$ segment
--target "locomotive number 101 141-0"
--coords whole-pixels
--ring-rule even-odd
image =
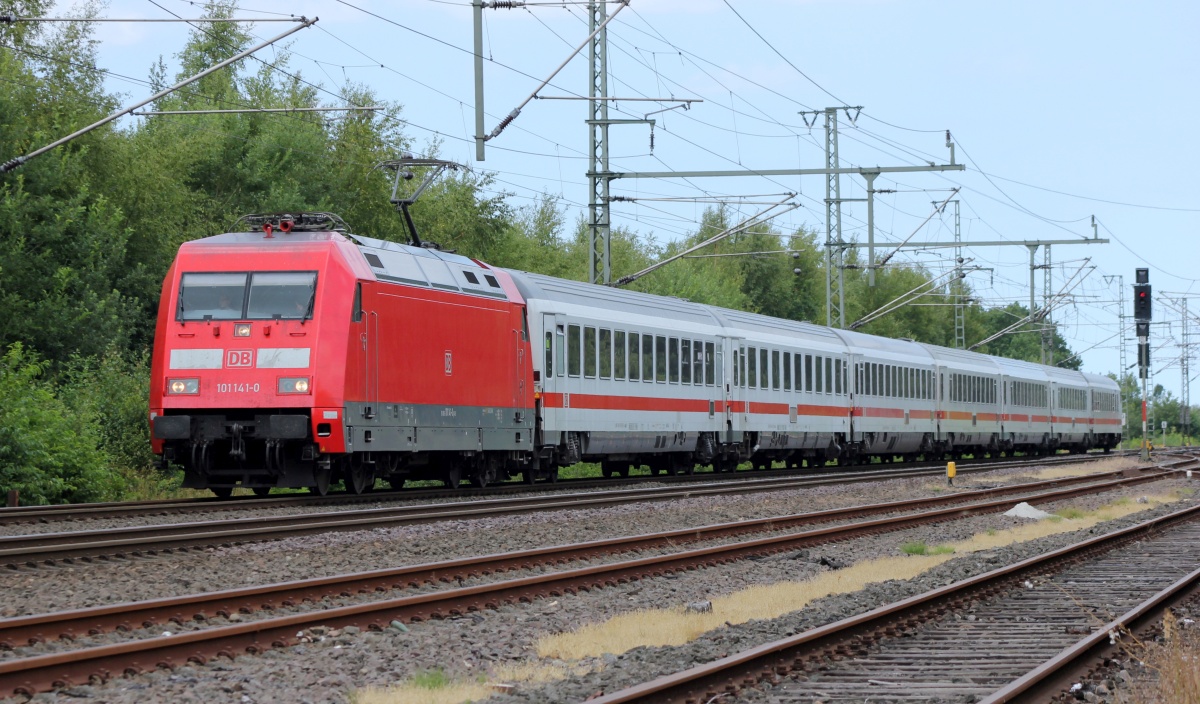
[[[216,389],[218,393],[258,393],[260,390],[260,383],[216,383]]]

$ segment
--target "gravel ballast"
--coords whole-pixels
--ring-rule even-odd
[[[681,605],[755,585],[802,579],[836,566],[898,553],[902,542],[921,541],[933,545],[1022,524],[1025,520],[993,514],[838,543],[565,597],[544,599],[446,621],[421,623],[377,633],[329,632],[315,635],[314,641],[260,656],[154,673],[71,692],[105,701],[342,701],[353,688],[394,683],[422,671],[442,666],[452,676],[474,678],[496,662],[519,662],[530,658],[536,638],[639,609]],[[911,581],[876,583],[863,592],[825,598],[783,618],[726,627],[681,647],[637,649],[590,663],[602,671],[566,682],[525,688],[494,698],[499,702],[552,702],[581,700],[598,691],[609,691],[843,617],[1087,537],[1065,534],[954,559]],[[339,542],[322,555],[374,550],[376,562],[358,568],[379,567],[381,559],[395,565],[403,541],[421,540],[423,545],[469,545],[464,554],[499,551],[507,541],[546,536],[545,544],[577,541],[585,531],[590,539],[611,535],[662,529],[661,522],[691,518],[675,527],[786,513],[850,504],[900,498],[896,484],[911,484],[904,489],[929,492],[930,479],[807,490],[804,496],[763,495],[699,501],[698,506],[657,506],[655,511],[572,511],[557,519],[533,522],[531,516],[518,517],[519,526],[494,526],[489,518],[445,532],[442,525],[392,529],[400,535],[380,536],[389,531],[374,531],[370,541]],[[1088,510],[1117,498],[1163,493],[1183,485],[1183,481],[1168,481],[1041,506],[1045,511],[1067,506]],[[279,560],[278,542],[223,550],[208,556],[228,561]],[[357,535],[337,534],[300,539],[286,554],[294,556],[288,569],[314,567],[313,540]],[[1105,531],[1179,508],[1174,504],[1101,525],[1089,532]],[[551,540],[565,530],[570,538]],[[427,554],[410,545],[410,554]],[[869,489],[873,497],[854,494]],[[404,534],[420,528],[425,534]],[[455,556],[442,552],[437,560]],[[43,578],[55,571],[39,570]]]

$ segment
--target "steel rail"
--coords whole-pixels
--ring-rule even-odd
[[[617,553],[626,553],[761,532],[777,531],[801,526],[959,503],[968,503],[943,512],[916,515],[922,520],[1004,508],[1019,500],[1041,503],[1163,479],[1167,471],[1123,476],[1117,471],[1111,480],[1071,488],[1079,478],[1057,479],[941,496],[710,525],[663,532],[518,551],[418,565],[112,605],[0,620],[0,646],[9,648],[66,637],[71,638],[123,629],[132,629],[169,621],[203,620],[198,616],[244,613],[328,597],[456,581],[480,575],[586,559]],[[1026,496],[973,504],[968,502],[1022,493]],[[894,518],[871,524],[891,528]]]
[[[558,596],[676,572],[713,566],[758,555],[778,553],[785,550],[998,510],[1015,502],[1012,498],[822,528],[726,545],[699,548],[662,556],[655,556],[447,590],[327,609],[163,637],[89,648],[0,662],[0,692],[33,693],[85,681],[90,677],[108,678],[120,672],[134,672],[192,661],[202,662],[215,655],[231,656],[295,643],[297,630],[319,624],[340,627],[355,625],[380,630],[393,620],[410,621],[437,619],[546,595]],[[567,547],[568,551],[552,558],[557,562],[578,558],[588,546],[604,551],[631,539],[621,539]],[[386,589],[406,585],[406,575],[393,573],[354,585],[361,589]],[[1100,489],[1094,484],[1024,497],[1028,501],[1052,500]],[[424,577],[448,577],[464,564],[436,563],[401,570],[425,570]],[[306,580],[316,597],[328,586],[327,580]],[[1114,482],[1127,484],[1158,479],[1157,475],[1123,478]],[[38,628],[37,617],[28,617],[15,626]],[[182,618],[190,618],[180,603],[167,607]],[[112,616],[111,607],[98,607],[92,615]],[[532,566],[535,561],[526,557],[518,566]],[[336,593],[354,593],[344,584]],[[504,554],[483,559],[506,559]],[[113,626],[101,624],[98,630]],[[256,599],[260,594],[245,594]]]
[[[802,470],[780,468],[765,470],[741,470],[730,475],[709,473],[666,475],[638,475],[614,479],[585,478],[530,485],[509,482],[486,487],[453,490],[441,488],[380,491],[357,495],[344,493],[321,496],[306,494],[277,495],[269,497],[246,496],[223,500],[215,497],[55,505],[0,507],[0,526],[23,522],[44,522],[235,510],[246,510],[313,505],[319,506],[352,503],[376,503],[384,501],[474,497],[610,487],[616,483],[679,483],[691,486],[782,478],[864,475],[867,479],[883,477],[890,473],[928,469],[930,474],[944,471],[945,463],[929,461],[896,465],[882,464],[854,467],[821,467]],[[1097,454],[1010,458],[1005,460],[983,459],[958,461],[958,472],[963,474],[1031,464],[1076,464],[1129,453],[1121,452],[1108,455]]]
[[[978,704],[1002,704],[1015,701],[1047,701],[1067,691],[1073,683],[1078,682],[1085,671],[1121,649],[1119,642],[1114,642],[1113,634],[1123,635],[1146,630],[1156,625],[1168,608],[1195,596],[1200,588],[1200,567],[1090,635],[991,695],[981,700]]]
[[[315,533],[362,530],[411,524],[558,510],[605,507],[634,503],[780,490],[891,478],[926,476],[929,472],[901,470],[868,476],[862,474],[761,480],[734,483],[724,482],[681,488],[620,490],[611,492],[486,500],[429,506],[409,506],[248,518],[77,531],[68,531],[0,537],[0,564],[12,567],[29,566],[87,557],[105,556],[146,555],[192,547],[254,542]],[[1195,460],[1175,460],[1173,466]]]
[[[1002,593],[1027,576],[1061,569],[1070,564],[1158,532],[1171,525],[1200,518],[1200,504],[1071,545],[890,604],[779,640],[763,644],[729,656],[595,698],[592,704],[623,704],[631,702],[706,702],[717,696],[735,693],[744,687],[752,686],[765,676],[782,676],[803,666],[803,662],[822,652],[848,652],[915,627],[930,615],[951,610],[953,604],[972,599],[979,600]]]

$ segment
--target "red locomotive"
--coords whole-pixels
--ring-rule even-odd
[[[226,496],[239,484],[264,495],[272,487],[311,487],[320,494],[340,478],[353,493],[368,490],[379,476],[437,477],[455,486],[465,477],[483,486],[513,470],[513,457],[528,459],[533,441],[533,401],[529,346],[521,297],[508,274],[461,256],[428,249],[405,248],[408,278],[373,272],[370,264],[397,257],[401,245],[346,237],[341,220],[326,213],[252,219],[262,230],[224,234],[184,244],[165,279],[157,324],[151,390],[154,452],[185,469],[184,485]]]

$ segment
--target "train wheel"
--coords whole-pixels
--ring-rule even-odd
[[[550,468],[548,473],[547,478],[550,483],[557,483],[559,479],[559,468],[556,464]]]
[[[228,499],[232,497],[233,487],[212,487],[210,489],[217,498],[222,499]]]
[[[461,466],[453,462],[447,470],[443,480],[444,485],[452,489],[458,489],[461,483],[462,477]]]
[[[629,477],[630,471],[630,466],[628,463],[624,463],[617,466],[616,472],[620,477],[625,478]]]
[[[348,492],[357,495],[365,493],[374,483],[374,478],[370,467],[366,464],[360,461],[351,460],[346,467],[344,471],[344,480],[345,486]]]
[[[328,466],[321,466],[319,463],[314,470],[314,485],[309,488],[310,493],[320,496],[324,496],[328,494],[331,478],[332,469]]]
[[[611,478],[618,470],[615,462],[603,461],[601,463],[601,468],[602,476],[606,479]]]
[[[261,497],[265,497],[269,495],[272,487],[254,487],[253,492],[256,496]]]

